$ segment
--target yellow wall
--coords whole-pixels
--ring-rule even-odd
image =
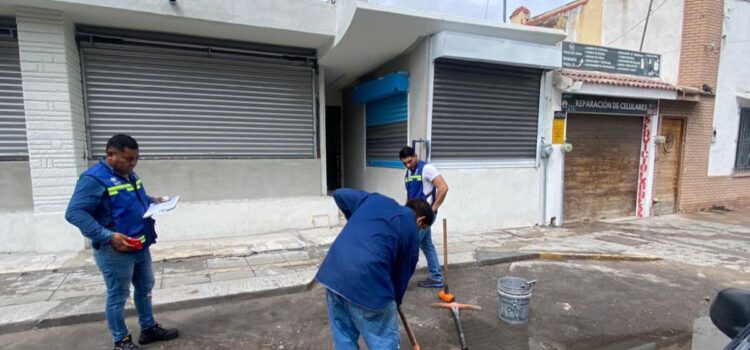
[[[601,45],[602,21],[602,4],[603,0],[589,0],[586,5],[584,5],[574,25],[576,34],[576,42],[583,44],[596,45]]]

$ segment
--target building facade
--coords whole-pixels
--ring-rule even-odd
[[[564,156],[562,203],[565,218],[576,220],[635,215],[644,216],[747,205],[750,195],[750,184],[746,176],[747,139],[743,113],[747,104],[747,65],[741,63],[747,52],[748,3],[743,1],[655,1],[649,10],[649,1],[580,0],[532,18],[526,9],[517,9],[513,21],[529,25],[566,29],[566,43],[595,45],[599,51],[609,48],[656,54],[658,65],[645,65],[658,73],[654,79],[607,72],[563,68],[560,72],[563,91],[601,96],[617,95],[650,100],[659,106],[643,120],[642,128],[632,119],[601,115],[582,126],[582,116],[574,114],[567,122],[567,137],[574,151]],[[598,154],[589,155],[587,149],[599,149]],[[632,138],[632,145],[624,147]]]
[[[272,1],[211,1],[9,0],[0,5],[0,185],[0,233],[3,238],[0,252],[82,250],[87,244],[75,228],[65,222],[62,214],[80,173],[103,156],[106,138],[120,132],[132,134],[141,144],[141,158],[137,170],[150,194],[181,195],[180,209],[159,218],[159,241],[205,239],[338,225],[340,214],[327,193],[341,185],[380,191],[400,199],[401,170],[367,165],[365,116],[358,116],[368,103],[355,104],[347,98],[355,87],[386,74],[405,72],[408,77],[407,110],[407,131],[399,129],[402,144],[436,137],[434,157],[446,160],[444,174],[451,180],[452,198],[442,212],[465,223],[465,230],[538,224],[542,185],[538,153],[542,114],[542,91],[549,83],[546,71],[559,66],[561,31],[440,15],[359,1],[276,0]],[[497,154],[466,176],[464,163],[452,168],[446,164],[466,157],[452,152],[451,118],[461,118],[448,108],[435,113],[433,94],[446,101],[478,71],[498,75],[532,77],[525,99],[539,98],[527,107],[522,151],[509,163]],[[510,199],[518,188],[529,188],[521,211]],[[475,199],[472,192],[495,190],[494,194]],[[494,218],[481,226],[474,224],[476,216]],[[479,155],[483,148],[460,139],[472,147],[466,150]],[[442,88],[443,79],[460,79]],[[465,211],[466,204],[480,209]],[[508,89],[496,80],[498,90]]]

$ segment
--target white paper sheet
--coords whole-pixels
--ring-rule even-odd
[[[179,200],[179,196],[176,196],[165,202],[160,203],[156,204],[151,204],[146,212],[143,216],[143,218],[147,218],[152,216],[156,214],[163,213],[171,210],[176,207]]]

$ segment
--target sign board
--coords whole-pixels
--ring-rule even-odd
[[[559,111],[555,111],[555,118],[553,119],[552,140],[552,144],[565,144],[565,112]],[[558,117],[558,113],[560,113],[562,117]]]
[[[570,42],[563,42],[562,63],[562,68],[599,71],[608,73],[625,74],[656,78],[660,77],[661,59],[660,55],[599,46],[581,44]]]
[[[563,110],[569,113],[615,114],[641,116],[656,114],[658,105],[657,100],[626,98],[622,98],[606,96],[583,95],[573,94],[562,94],[562,98],[561,105]]]

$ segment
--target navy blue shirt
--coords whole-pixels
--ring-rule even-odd
[[[110,243],[113,234],[116,230],[111,213],[111,206],[110,199],[105,186],[92,176],[81,176],[77,183],[73,194],[69,202],[65,215],[66,220],[78,228],[84,236],[91,240],[93,246],[96,248]],[[100,160],[103,164],[111,169],[105,160]],[[124,183],[133,182],[121,177]],[[150,196],[148,201],[152,202]]]
[[[347,218],[347,223],[333,243],[316,276],[316,280],[334,293],[363,308],[373,311],[381,310],[394,300],[400,305],[418,261],[419,243],[415,214],[410,208],[399,205],[396,201],[380,194],[348,189],[338,189],[333,195],[335,202]]]

